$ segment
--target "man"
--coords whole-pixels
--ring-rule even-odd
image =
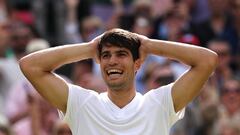
[[[96,38],[92,41],[87,43],[69,45],[49,49],[31,54],[20,60],[20,65],[23,72],[33,85],[44,98],[60,110],[65,114],[64,118],[69,125],[74,135],[80,134],[83,135],[104,135],[121,134],[138,135],[142,134],[147,135],[168,135],[170,127],[179,119],[184,115],[184,108],[199,92],[201,88],[215,68],[217,64],[217,55],[213,52],[204,48],[179,43],[150,39],[144,36],[135,34],[121,29],[113,29]],[[136,92],[134,82],[136,73],[144,59],[149,54],[153,54],[173,58],[181,61],[191,66],[191,69],[175,82],[171,84],[151,91],[143,95]],[[108,88],[106,93],[98,94],[93,91],[69,84],[51,71],[64,64],[85,59],[92,58],[97,59],[100,65],[103,78]]]

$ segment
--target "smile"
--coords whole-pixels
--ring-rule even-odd
[[[123,74],[123,71],[118,69],[109,69],[108,71],[107,69],[107,74],[110,75],[119,74]]]

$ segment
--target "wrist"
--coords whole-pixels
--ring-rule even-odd
[[[151,42],[149,38],[145,38],[141,40],[141,47],[144,51],[145,53],[149,53],[150,51],[150,42]]]
[[[98,49],[97,51],[97,45],[96,41],[90,41],[88,46],[87,46],[89,50],[90,56],[91,58],[95,59],[97,57],[97,53]]]

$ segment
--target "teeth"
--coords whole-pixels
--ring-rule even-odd
[[[122,73],[122,71],[117,69],[111,69],[107,71],[108,74],[113,73]]]

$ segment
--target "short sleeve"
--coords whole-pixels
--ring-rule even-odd
[[[62,119],[68,123],[68,122],[72,122],[74,119],[75,118],[73,113],[77,111],[76,107],[77,108],[81,108],[82,105],[86,102],[88,98],[92,95],[90,90],[87,90],[79,86],[74,85],[72,84],[68,84],[68,89],[69,89],[68,93],[67,108],[65,115],[63,112],[59,111],[59,115],[61,119]]]
[[[163,86],[157,89],[153,90],[152,91],[154,99],[164,108],[166,113],[168,113],[169,118],[168,118],[170,126],[171,126],[177,121],[183,118],[184,117],[185,109],[184,107],[181,111],[175,112],[172,96],[171,92],[172,90],[173,83],[170,84],[165,86]]]

